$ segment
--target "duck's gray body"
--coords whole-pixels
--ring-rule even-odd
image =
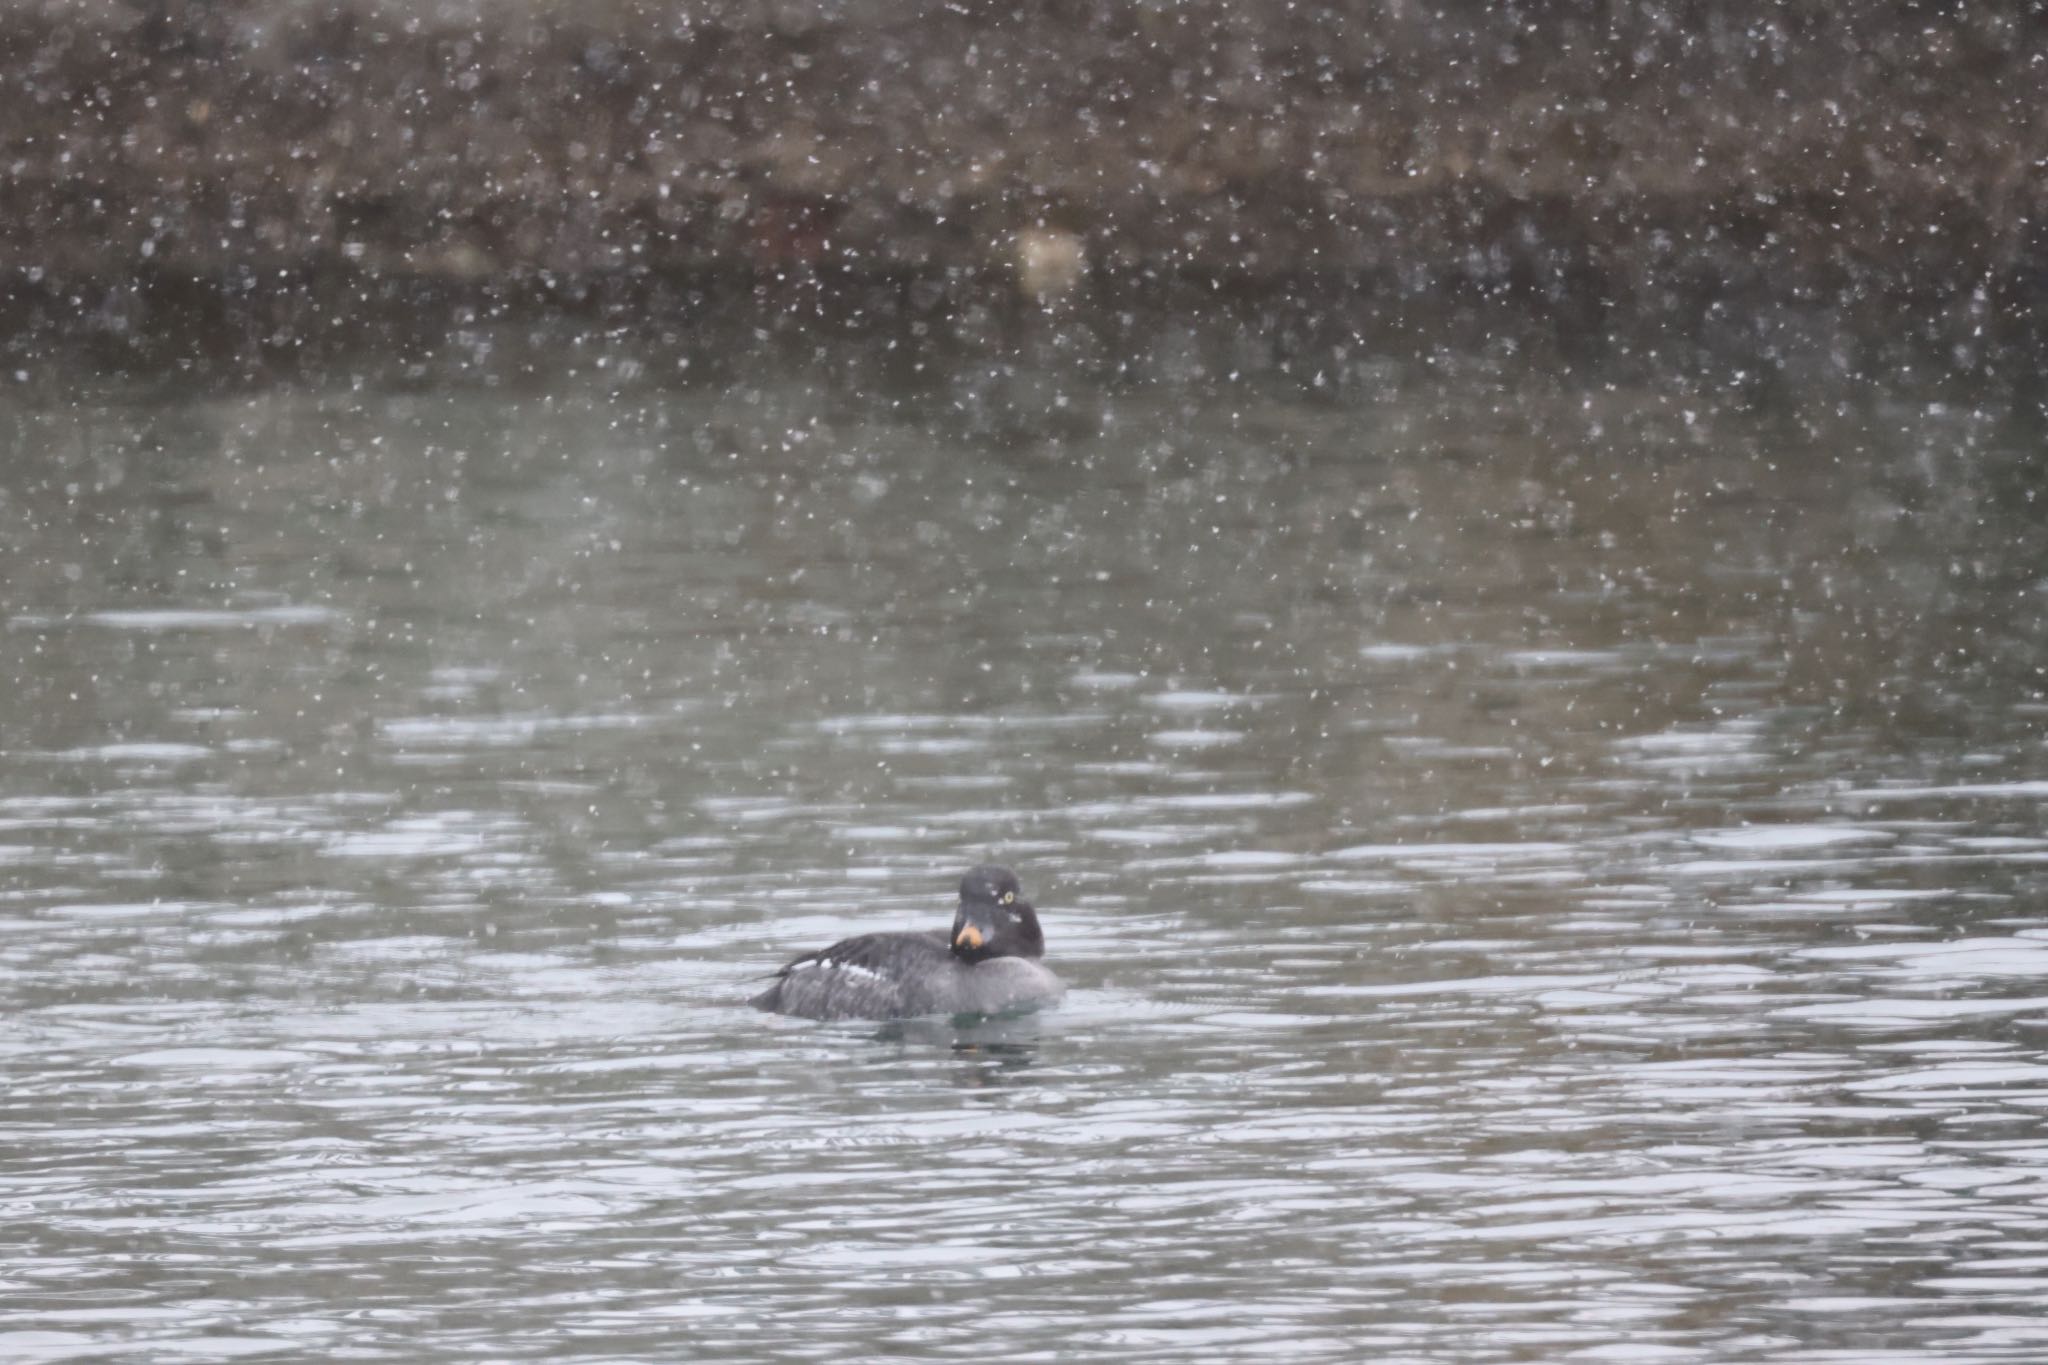
[[[938,1014],[994,1014],[1055,1003],[1065,991],[1062,982],[1040,963],[1019,957],[998,957],[970,964],[955,956],[943,931],[879,934],[851,938],[786,965],[770,988],[752,1001],[756,1008],[820,1020],[901,1018]]]
[[[952,933],[879,933],[850,938],[792,961],[778,972],[774,983],[750,1003],[760,1009],[820,1020],[904,1018],[940,1014],[997,1014],[1054,1004],[1065,994],[1062,982],[1039,962],[1044,940],[1031,906],[1017,898],[1015,878],[1004,868],[984,867],[971,870],[962,881],[961,903]]]

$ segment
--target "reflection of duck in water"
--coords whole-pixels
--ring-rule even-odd
[[[932,1014],[995,1014],[1056,1003],[1065,991],[1061,981],[1040,963],[1045,941],[1033,907],[1021,898],[1016,877],[1005,867],[983,864],[963,875],[958,906],[950,934],[937,931],[870,934],[849,938],[790,962],[777,973],[775,983],[750,1003],[760,1009],[816,1019],[890,1019]]]

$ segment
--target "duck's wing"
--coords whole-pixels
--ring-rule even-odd
[[[794,960],[778,971],[774,984],[750,1002],[758,1009],[816,1019],[887,1019],[926,1013],[933,979],[955,967],[944,932],[872,934],[852,937]]]

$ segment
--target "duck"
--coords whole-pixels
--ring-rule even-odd
[[[1023,898],[1017,877],[1008,867],[990,864],[970,868],[960,880],[958,904],[950,931],[876,933],[850,937],[792,960],[775,973],[773,984],[749,1002],[759,1010],[817,1020],[884,1020],[948,1014],[997,1015],[1057,1004],[1064,993],[1064,983],[1041,963],[1046,941],[1033,906]]]

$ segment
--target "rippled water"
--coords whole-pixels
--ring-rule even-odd
[[[1793,413],[1712,408],[1654,392],[1391,380],[1377,397],[1089,395],[1071,423],[996,432],[948,402],[861,399],[792,382],[614,393],[563,380],[538,392],[333,392],[9,409],[0,522],[0,1358],[594,1358],[1365,1359],[1380,1361],[2035,1361],[2048,1356],[2048,703],[2040,431],[1995,413],[1859,396]],[[746,1011],[758,974],[845,931],[941,924],[960,868],[990,856],[1018,867],[1073,994],[1059,1011],[1007,1023],[816,1026]]]

